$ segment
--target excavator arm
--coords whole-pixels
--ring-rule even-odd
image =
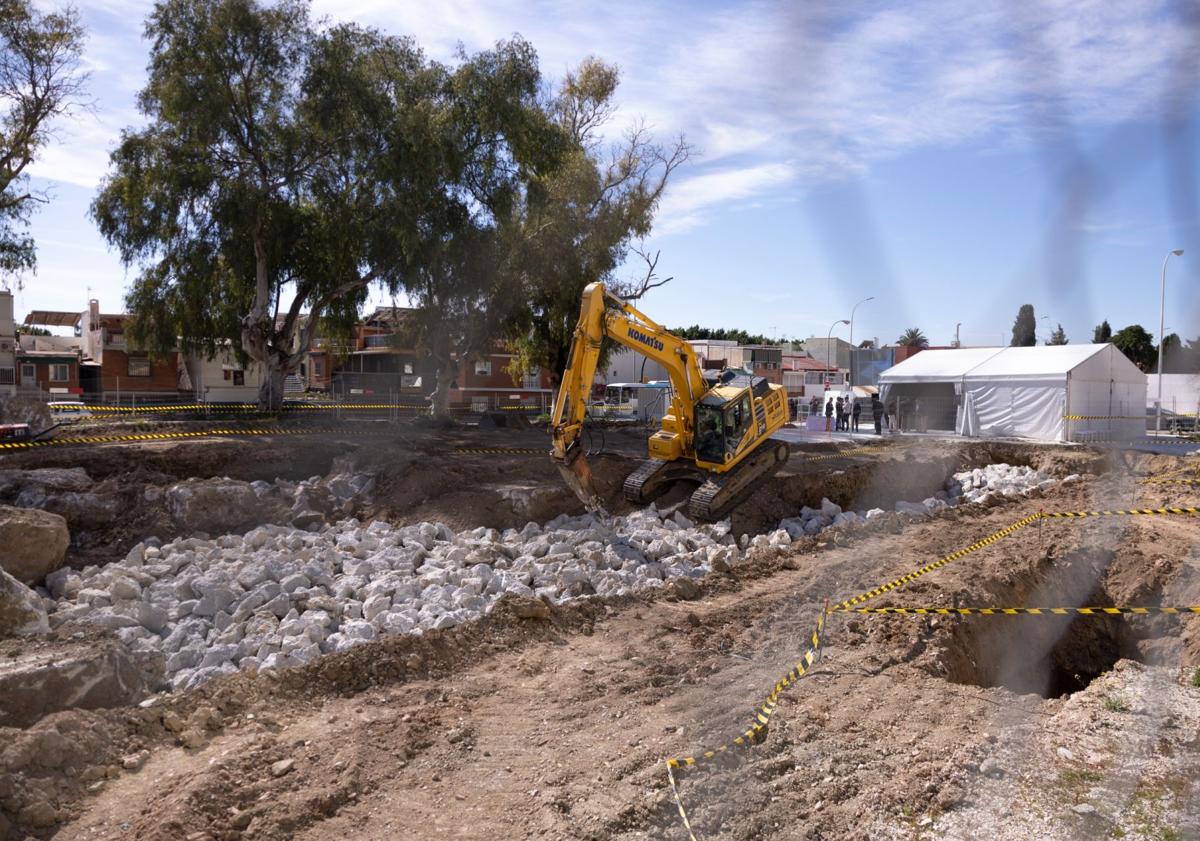
[[[707,390],[698,362],[690,346],[626,302],[609,293],[603,283],[592,283],[585,288],[569,359],[551,417],[552,455],[567,483],[590,511],[603,511],[588,462],[582,452],[581,437],[603,341],[606,337],[661,364],[667,372],[673,391],[671,410],[663,419],[663,428],[650,439],[651,455],[667,460],[693,455],[695,403]]]

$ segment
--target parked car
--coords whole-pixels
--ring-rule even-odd
[[[93,414],[84,403],[76,400],[77,401],[52,401],[47,404],[52,413],[57,416],[70,417],[89,417]]]
[[[30,426],[24,423],[18,423],[14,424],[4,424],[0,425],[0,441],[8,442],[29,441],[32,437],[32,432]]]

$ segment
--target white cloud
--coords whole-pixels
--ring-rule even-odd
[[[754,1],[716,8],[616,0],[601,7],[544,0],[447,0],[434,4],[368,0],[314,0],[314,16],[356,21],[415,38],[436,60],[452,61],[459,44],[474,51],[519,32],[536,46],[548,81],[593,53],[622,67],[621,107],[613,133],[639,116],[665,136],[683,131],[700,151],[665,197],[661,230],[699,224],[718,205],[797,191],[797,186],[864,173],[876,162],[920,148],[978,142],[1021,143],[1078,125],[1103,125],[1158,113],[1176,90],[1191,90],[1196,80],[1178,69],[1196,47],[1196,33],[1175,20],[1168,0],[1113,4],[1107,0],[1029,0],[991,9],[945,0],[920,0],[899,11],[859,0],[833,5]],[[80,115],[62,126],[62,140],[46,151],[34,174],[92,188],[102,175],[120,128],[138,121],[133,99],[144,78],[147,47],[140,30],[150,3],[145,0],[97,0],[82,10],[91,33],[87,61],[93,73],[97,113]],[[698,184],[715,188],[701,199]]]
[[[785,163],[768,163],[755,166],[718,170],[695,176],[681,178],[666,194],[659,209],[655,231],[662,236],[695,227],[703,221],[703,212],[717,205],[726,205],[770,191],[793,180],[794,172],[791,166]]]

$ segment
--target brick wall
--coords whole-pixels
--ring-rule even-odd
[[[26,386],[35,386],[45,390],[56,388],[78,389],[80,385],[78,360],[71,357],[50,359],[42,357],[34,357],[24,358],[18,357],[16,364],[16,378],[19,385]],[[68,377],[66,381],[51,381],[51,366],[57,364],[67,366]],[[22,376],[22,372],[27,365],[33,365],[35,370],[33,379]]]
[[[101,373],[101,389],[106,392],[112,391],[131,392],[139,391],[154,392],[178,391],[178,370],[177,353],[171,353],[162,358],[151,357],[145,354],[131,353],[109,348],[104,351]],[[130,373],[130,358],[135,360],[134,370],[138,370],[139,360],[148,361],[149,375],[135,375]]]

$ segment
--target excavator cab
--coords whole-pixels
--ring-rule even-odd
[[[696,404],[697,431],[695,452],[697,461],[715,464],[724,464],[736,453],[750,428],[752,415],[751,392],[747,389],[729,401],[716,393],[708,394]]]

